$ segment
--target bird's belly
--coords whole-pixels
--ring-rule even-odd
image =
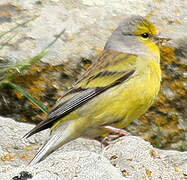
[[[78,109],[77,112],[79,115],[84,116],[84,119],[89,122],[88,126],[92,127],[92,128],[104,125],[112,125],[116,127],[122,128],[128,125],[132,121],[137,118],[144,113],[150,107],[154,100],[159,90],[160,82],[155,83],[154,81],[146,76],[142,76],[141,78],[137,79],[132,78],[132,79],[118,87],[114,87],[98,96],[98,98],[92,100],[87,104]]]
[[[145,113],[152,104],[159,90],[160,85],[159,84],[161,83],[155,83],[146,77],[145,79],[144,76],[141,80],[134,82],[133,81],[130,89],[129,87],[129,91],[124,93],[122,100],[127,102],[123,104],[122,103],[121,109],[122,107],[121,118],[124,120],[121,120],[118,124],[118,122],[114,125],[117,127],[122,128],[126,126],[131,122],[136,119],[140,116]],[[130,98],[125,98],[128,97]]]
[[[151,64],[151,68],[144,72],[139,74],[135,74],[135,77],[133,77],[126,82],[122,83],[122,84],[109,89],[91,100],[84,105],[79,108],[74,112],[76,121],[75,124],[80,127],[86,127],[82,128],[85,132],[85,136],[94,137],[94,135],[98,136],[99,134],[103,134],[103,132],[99,127],[106,125],[110,125],[119,128],[123,128],[131,122],[136,119],[141,115],[145,113],[147,109],[151,106],[160,88],[160,69],[158,65],[152,65]],[[157,70],[155,72],[155,66],[156,66]]]

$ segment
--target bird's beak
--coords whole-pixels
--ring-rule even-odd
[[[153,38],[156,44],[160,46],[165,42],[169,41],[172,39],[165,37],[161,36],[163,35],[158,34],[157,36],[153,36]]]

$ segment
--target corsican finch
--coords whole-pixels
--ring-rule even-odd
[[[151,106],[159,90],[161,78],[160,62],[160,54],[159,49],[155,43],[158,38],[156,37],[157,31],[153,24],[141,16],[131,16],[124,19],[115,30],[109,38],[102,53],[87,71],[62,98],[58,101],[54,108],[50,111],[46,119],[41,122],[25,136],[28,137],[47,128],[51,128],[51,134],[47,142],[41,147],[39,151],[31,162],[32,165],[42,160],[58,148],[68,142],[80,137],[95,138],[109,131],[118,132],[119,128],[123,128],[141,115],[145,113],[147,109]]]

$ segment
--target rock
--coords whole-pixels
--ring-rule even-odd
[[[6,31],[14,24],[13,21],[22,21],[26,18],[37,15],[39,17],[24,27],[20,29],[19,34],[12,42],[16,48],[7,47],[1,52],[1,56],[14,56],[14,59],[25,59],[34,56],[51,42],[57,34],[64,29],[66,30],[63,36],[50,48],[50,53],[42,60],[53,65],[59,65],[66,61],[76,61],[83,57],[86,58],[90,58],[96,55],[96,50],[102,49],[106,40],[118,23],[123,17],[129,14],[134,14],[134,10],[137,14],[146,15],[149,11],[148,7],[152,0],[120,1],[122,0],[114,1],[103,1],[97,0],[93,2],[89,0],[79,1],[72,0],[56,1],[40,1],[42,3],[37,3],[38,1],[16,1],[8,0],[0,3],[3,5],[7,2],[21,10],[18,17],[11,16],[12,23],[7,23],[3,21],[1,25],[1,31]],[[137,4],[140,4],[137,10]]]
[[[65,152],[58,154],[56,153],[47,159],[47,161],[44,161],[31,167],[29,166],[22,166],[13,169],[7,173],[2,175],[1,179],[4,180],[10,179],[14,177],[19,176],[20,172],[23,172],[23,169],[28,174],[33,177],[32,180],[44,180],[42,179],[52,180],[56,179],[63,180],[72,180],[70,179],[79,180],[95,180],[99,179],[106,180],[111,180],[116,178],[120,180],[121,180],[125,179],[123,178],[119,169],[114,167],[109,161],[109,160],[102,156],[98,154],[92,152],[86,151],[71,151],[69,152]]]
[[[1,159],[3,163],[1,167],[0,172],[7,171],[10,166],[17,166],[17,167],[23,164],[27,165],[37,151],[37,150],[40,146],[46,140],[49,135],[49,130],[46,130],[39,133],[27,139],[22,138],[27,132],[33,128],[33,125],[17,122],[12,119],[8,118],[0,118],[0,145]],[[101,145],[98,141],[80,138],[76,140],[69,143],[65,145],[61,148],[60,149],[61,152],[67,152],[75,150],[78,151],[87,151],[100,154],[101,150]]]
[[[187,151],[183,152],[176,151],[170,150],[164,151],[166,150],[157,150],[161,158],[162,159],[166,159],[170,162],[168,163],[172,163],[173,164],[176,171],[180,171],[183,172],[184,176],[187,177]]]
[[[88,140],[80,138],[65,145],[57,151],[51,156],[44,161],[36,165],[31,167],[27,165],[30,160],[36,152],[39,147],[45,140],[50,133],[47,131],[42,132],[32,137],[27,140],[21,138],[34,126],[28,124],[15,122],[14,120],[7,118],[0,118],[0,154],[1,159],[0,162],[1,166],[0,173],[0,179],[5,180],[15,178],[32,176],[34,180],[41,180],[47,177],[48,180],[59,179],[74,179],[78,180],[85,179],[104,179],[115,179],[116,176],[119,180],[123,179],[120,171],[111,164],[109,160],[104,157],[100,155],[101,149],[102,148],[100,143],[94,140]]]
[[[133,180],[146,179],[156,180],[161,179],[166,180],[171,179],[175,180],[176,179],[183,179],[184,177],[183,172],[184,174],[184,169],[181,169],[177,164],[172,162],[173,157],[170,156],[168,151],[162,151],[152,147],[149,142],[147,142],[142,139],[138,137],[128,136],[130,137],[123,137],[114,142],[105,148],[103,152],[103,156],[110,160],[112,164],[116,167],[120,168],[120,169],[124,176],[129,178]],[[183,153],[175,151],[172,151],[176,154],[183,154],[183,159],[181,156],[177,156],[178,164],[185,164],[184,158],[187,154],[187,152]],[[164,156],[163,152],[166,154]]]
[[[52,40],[62,29],[67,29],[61,39],[56,42],[51,49],[50,53],[42,60],[53,65],[58,65],[70,60],[76,61],[82,58],[90,58],[96,56],[96,51],[102,49],[111,32],[125,16],[133,14],[147,16],[158,26],[161,33],[166,36],[166,34],[174,39],[178,39],[186,36],[185,29],[185,6],[185,2],[181,0],[177,1],[173,0],[167,0],[154,3],[150,0],[123,1],[119,0],[105,1],[96,0],[93,2],[89,0],[77,1],[73,0],[55,1],[51,1],[47,0],[46,2],[34,0],[21,1],[11,0],[2,0],[0,3],[0,11],[2,8],[2,12],[6,12],[2,18],[5,18],[0,23],[1,31],[9,30],[13,26],[16,21],[22,21],[28,17],[39,16],[35,20],[18,30],[19,34],[11,42],[8,46],[1,51],[1,57],[12,57],[17,60],[29,58],[36,55],[41,50],[47,46]]]
[[[143,179],[152,180],[161,178],[163,179],[183,179],[186,172],[185,167],[187,152],[167,151],[159,150],[152,147],[149,143],[138,137],[130,136],[120,138],[104,148],[100,143],[94,140],[88,140],[80,138],[65,145],[50,155],[43,161],[33,166],[28,166],[28,163],[36,152],[40,145],[44,142],[48,135],[49,131],[44,131],[35,135],[27,140],[21,139],[25,133],[26,133],[34,126],[32,125],[17,122],[12,119],[0,117],[0,163],[1,164],[0,175],[0,180],[16,180],[33,178],[31,180],[38,180],[43,179],[52,180],[56,179],[61,180],[71,180],[69,179],[78,180],[95,180],[99,179],[106,180],[139,180]]]

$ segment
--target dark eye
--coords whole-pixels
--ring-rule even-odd
[[[148,38],[149,36],[149,34],[148,33],[144,33],[140,35],[144,38]]]

